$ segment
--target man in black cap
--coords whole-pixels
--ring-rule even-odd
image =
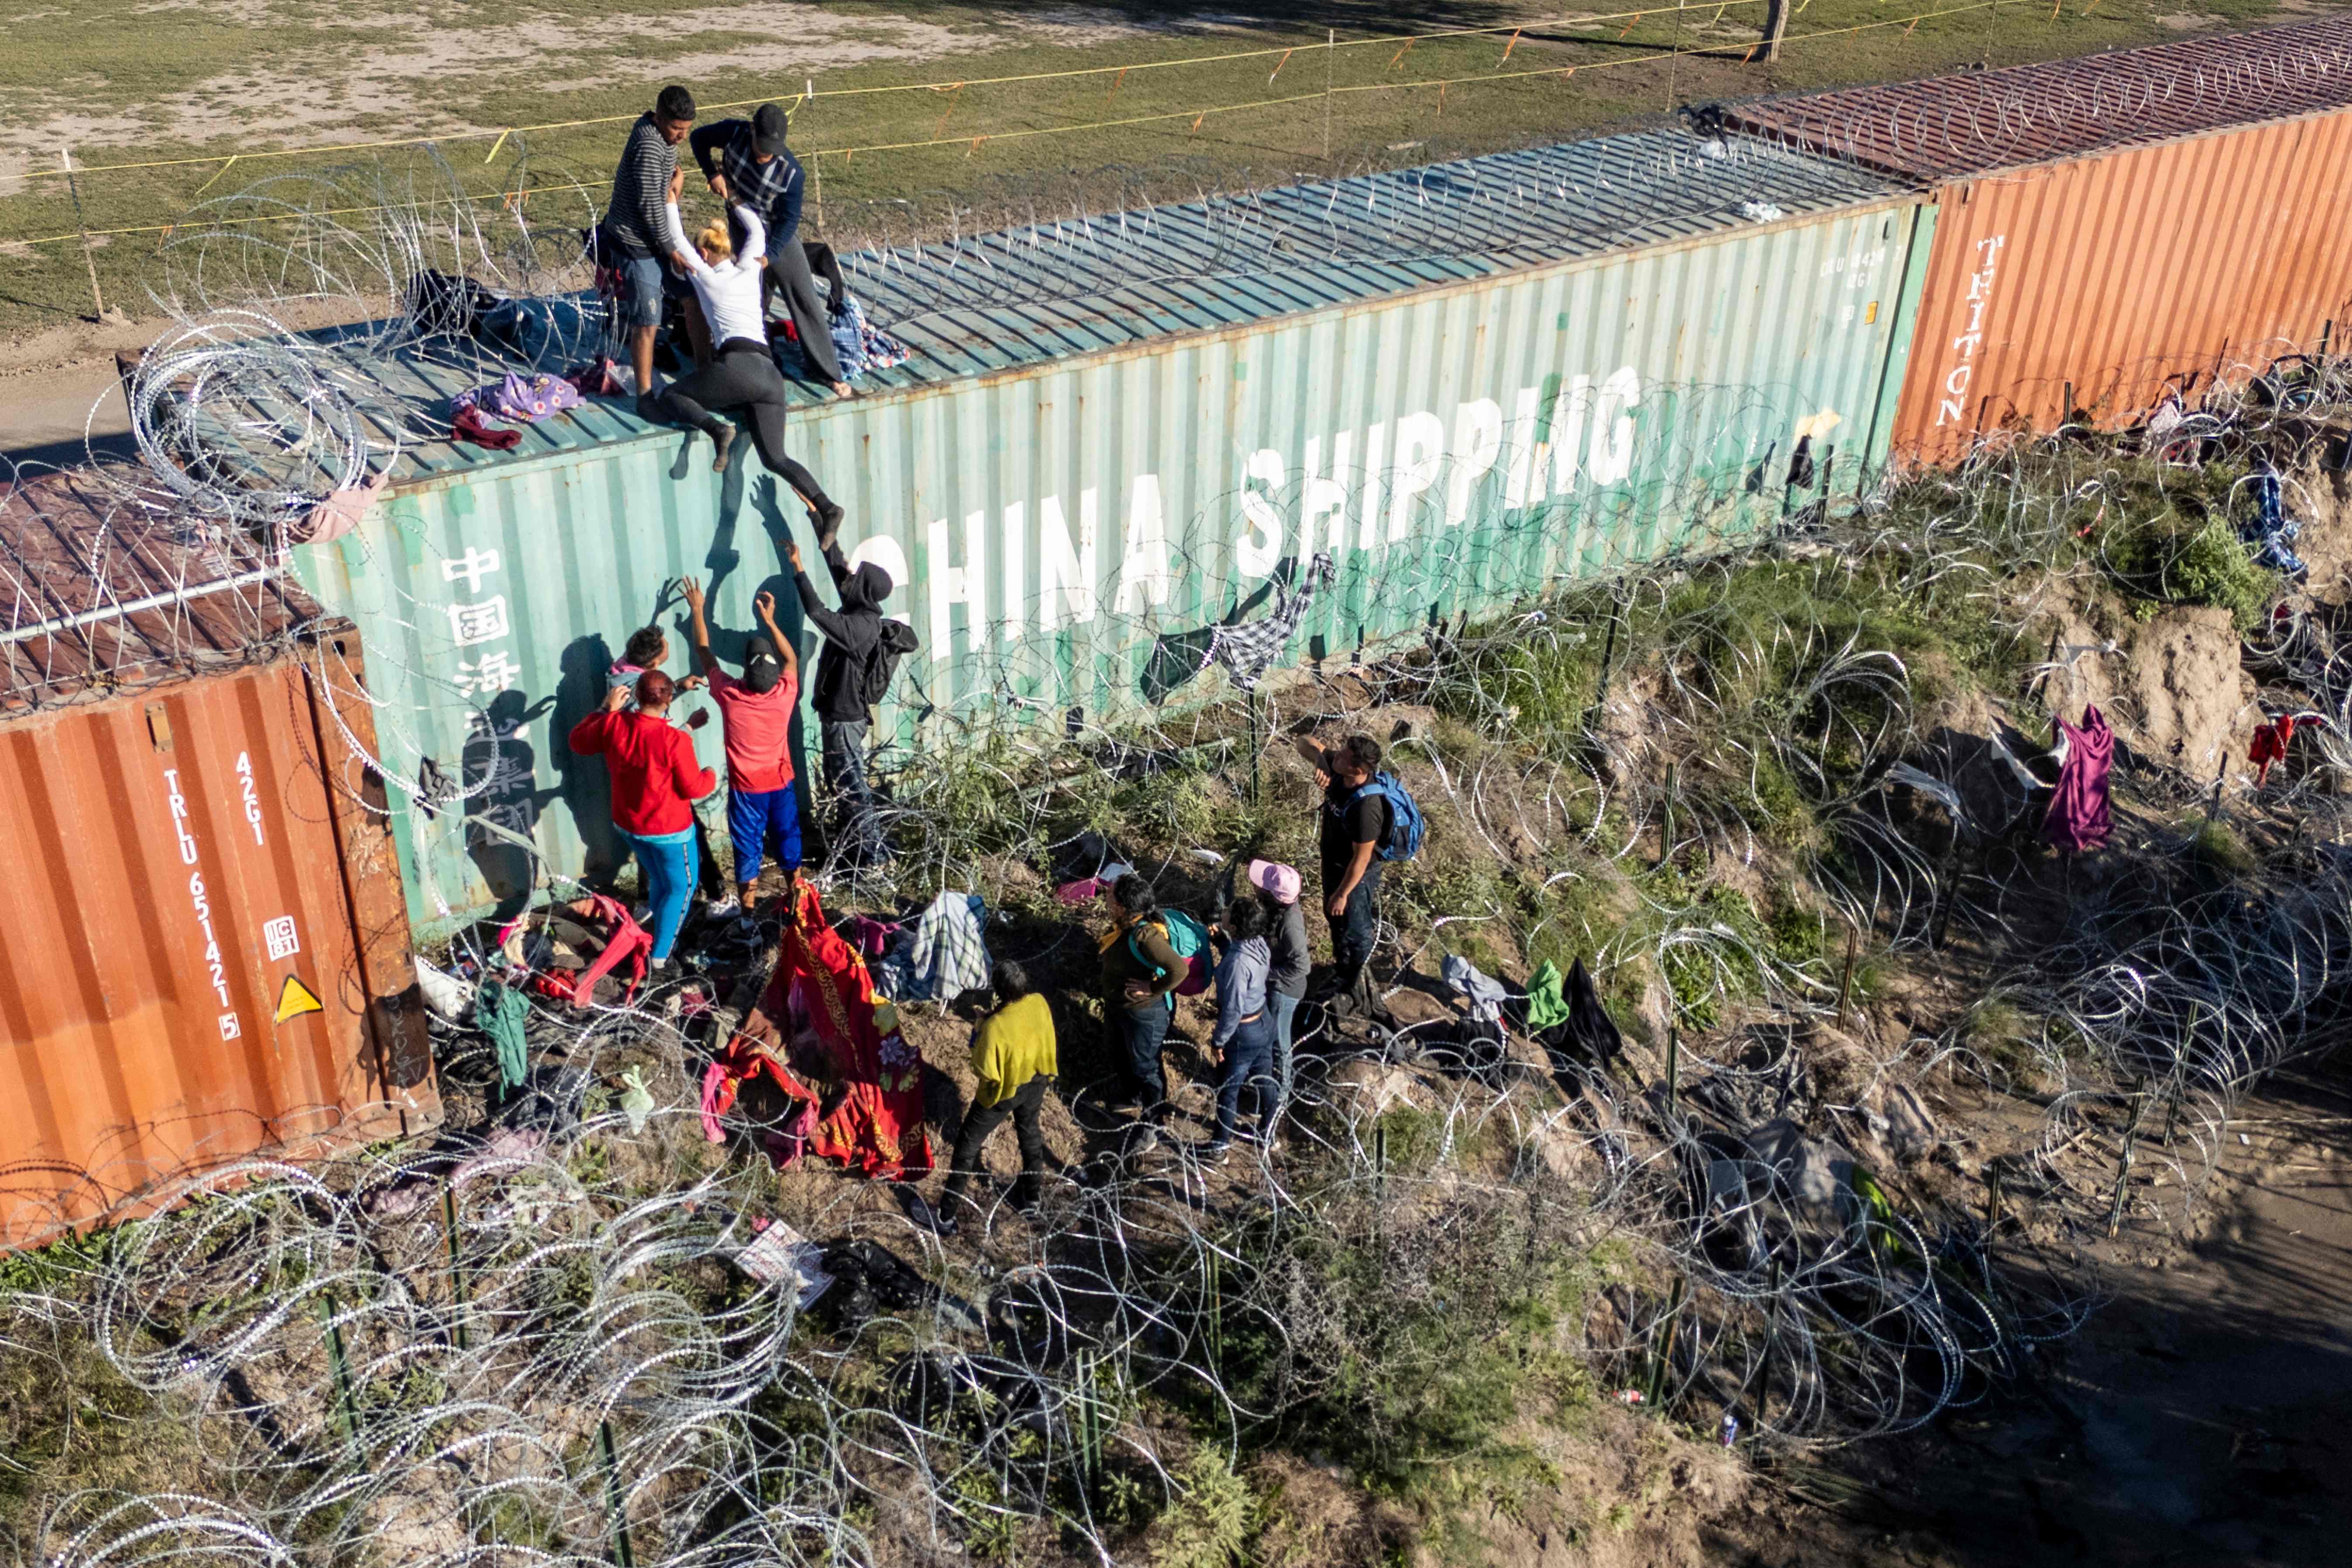
[[[778,104],[761,104],[751,121],[723,120],[694,131],[689,147],[712,192],[724,201],[751,206],[767,226],[767,279],[782,296],[809,364],[838,396],[852,391],[842,377],[831,336],[828,316],[798,233],[806,184],[803,169],[786,146],[787,117]],[[831,310],[843,310],[846,299],[836,286]]]
[[[744,675],[740,680],[719,666],[710,648],[703,593],[698,580],[688,576],[679,584],[689,611],[693,654],[721,714],[730,791],[728,813],[739,901],[715,906],[708,912],[716,917],[753,910],[755,882],[771,847],[786,877],[786,907],[790,909],[790,885],[803,860],[802,837],[790,749],[790,729],[798,698],[796,651],[774,622],[775,598],[763,589],[753,599],[762,633],[747,639]]]
[[[868,561],[851,570],[835,538],[827,533],[819,542],[840,599],[839,612],[825,610],[803,566],[796,542],[784,547],[806,618],[825,639],[812,694],[821,721],[823,766],[826,783],[838,797],[851,865],[878,864],[887,855],[866,770],[866,749],[872,719],[869,696],[876,695],[896,660],[919,647],[914,632],[901,622],[885,618],[880,606],[894,586],[887,569]]]
[[[663,259],[670,248],[667,236],[666,201],[677,164],[676,144],[686,138],[698,111],[692,95],[686,87],[675,84],[663,88],[653,109],[634,122],[616,171],[607,209],[599,226],[598,260],[620,272],[626,281],[622,326],[627,340],[636,380],[639,414],[651,420],[662,417],[655,404],[654,348],[666,291],[688,298],[686,281],[671,273]]]

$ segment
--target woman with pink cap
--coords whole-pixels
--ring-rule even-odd
[[[1286,865],[1254,858],[1245,868],[1246,879],[1258,891],[1268,916],[1266,939],[1272,954],[1266,997],[1275,1021],[1275,1072],[1279,1096],[1276,1111],[1268,1114],[1265,1123],[1270,1130],[1280,1107],[1287,1106],[1294,1082],[1292,1047],[1294,1016],[1307,988],[1310,962],[1307,928],[1299,901],[1302,881],[1299,871]]]

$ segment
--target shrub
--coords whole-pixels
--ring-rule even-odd
[[[1162,1533],[1154,1547],[1153,1560],[1159,1568],[1227,1568],[1238,1562],[1259,1527],[1260,1505],[1247,1481],[1234,1472],[1225,1448],[1215,1443],[1202,1443],[1176,1479],[1180,1498],[1163,1517]]]

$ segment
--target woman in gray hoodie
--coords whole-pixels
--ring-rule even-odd
[[[1265,912],[1255,899],[1236,900],[1223,923],[1228,946],[1214,973],[1219,1014],[1209,1048],[1220,1063],[1215,1133],[1202,1153],[1212,1160],[1225,1152],[1235,1137],[1239,1098],[1245,1086],[1251,1090],[1256,1124],[1254,1141],[1262,1141],[1270,1133],[1276,1107],[1273,1072],[1274,1027],[1267,1002],[1270,953],[1265,938]]]
[[[1270,963],[1268,1005],[1274,1023],[1274,1077],[1277,1085],[1277,1108],[1287,1105],[1294,1087],[1293,1029],[1296,1012],[1307,993],[1311,964],[1307,927],[1299,898],[1302,883],[1298,871],[1286,865],[1255,858],[1248,863],[1245,873],[1265,908]]]

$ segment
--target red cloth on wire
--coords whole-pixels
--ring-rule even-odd
[[[2248,755],[2249,762],[2258,764],[2258,786],[2266,782],[2267,774],[2273,763],[2285,760],[2296,724],[2295,717],[2287,715],[2255,728]]]
[[[574,980],[573,1005],[588,1006],[597,981],[625,959],[631,965],[631,976],[624,991],[624,1005],[631,999],[646,974],[647,962],[655,939],[634,919],[627,907],[605,894],[590,893],[595,914],[612,924],[613,934],[599,956]]]

